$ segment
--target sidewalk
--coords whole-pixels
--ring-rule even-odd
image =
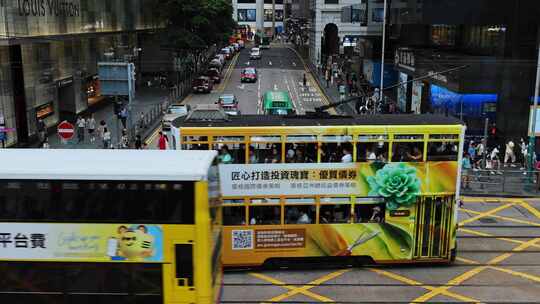
[[[158,104],[162,103],[169,97],[169,90],[153,87],[149,88],[144,85],[137,90],[135,98],[132,103],[132,109],[133,125],[139,120],[141,112],[147,114],[154,110]],[[114,114],[113,109],[113,104],[112,100],[108,100],[106,105],[99,106],[94,109],[90,109],[88,113],[83,116],[87,117],[93,112],[97,126],[102,119],[107,123],[107,126],[111,133],[111,142],[113,147],[118,147],[119,131],[118,127],[121,123]],[[96,140],[91,143],[89,133],[85,132],[85,137],[83,142],[78,142],[77,134],[65,144],[62,143],[54,128],[48,135],[49,144],[51,149],[88,149],[103,148],[103,144],[97,133],[97,128],[95,134]]]
[[[334,103],[340,101],[340,96],[338,87],[337,82],[331,83],[329,82],[327,88],[327,83],[324,74],[315,67],[311,62],[309,58],[303,58],[305,64],[314,78],[318,85],[326,96],[329,102]],[[340,114],[345,115],[351,115],[356,114],[353,103],[348,103],[336,107],[336,111]],[[291,48],[297,51],[298,56],[301,56],[297,49],[291,43]],[[351,97],[348,93],[346,99]]]

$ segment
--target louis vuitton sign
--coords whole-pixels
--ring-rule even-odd
[[[46,16],[69,17],[80,17],[80,3],[75,1],[57,0],[17,0],[18,6],[18,11],[20,16],[39,16],[43,17]]]

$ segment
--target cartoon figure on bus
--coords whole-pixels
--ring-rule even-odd
[[[135,228],[137,229],[130,228],[126,230],[119,228],[119,234],[121,230],[121,234],[119,235],[117,256],[126,258],[128,260],[134,260],[139,261],[154,256],[154,237],[148,233],[146,226],[140,225]]]

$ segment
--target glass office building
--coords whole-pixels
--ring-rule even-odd
[[[85,112],[91,107],[107,101],[100,96],[99,79],[97,75],[97,62],[109,56],[117,58],[132,54],[135,47],[138,47],[137,34],[156,28],[155,17],[156,0],[0,0],[0,123],[3,117],[6,127],[16,130],[7,134],[6,145],[23,145],[33,141],[37,133],[37,121],[42,118],[48,127],[52,127],[62,120],[72,120],[78,115]]]

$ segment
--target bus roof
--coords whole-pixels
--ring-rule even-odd
[[[316,117],[306,116],[285,116],[253,115],[247,115],[229,116],[227,120],[195,120],[191,121],[183,117],[176,119],[173,123],[174,127],[250,127],[273,126],[334,126],[375,125],[379,126],[412,125],[463,125],[463,122],[458,119],[448,116],[425,114],[420,115],[416,114],[389,114],[385,115],[367,115],[345,116]]]
[[[272,103],[276,102],[280,102],[280,108],[292,108],[292,103],[289,95],[288,92],[284,91],[267,91],[264,95],[264,107],[267,108],[272,108],[277,107]]]
[[[172,150],[168,151],[152,150],[113,150],[33,149],[0,149],[0,157],[2,164],[0,168],[0,179],[34,179],[41,180],[45,179],[60,180],[110,180],[157,181],[192,181],[207,180],[209,166],[217,155],[217,151],[180,151]]]

